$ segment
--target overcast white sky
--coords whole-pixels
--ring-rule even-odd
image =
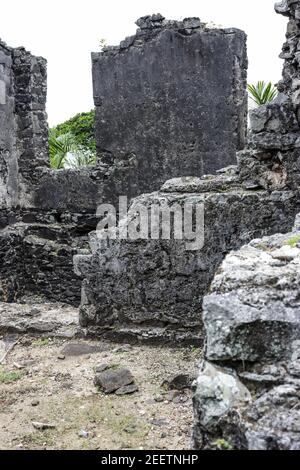
[[[250,82],[262,79],[276,81],[281,77],[282,61],[278,59],[286,28],[286,19],[274,13],[274,0],[182,0],[25,0],[1,0],[1,20],[0,37],[11,46],[24,46],[34,54],[44,56],[48,61],[48,105],[49,123],[53,125],[65,120],[78,112],[88,111],[93,107],[90,51],[99,51],[99,40],[104,37],[110,45],[118,44],[124,37],[135,33],[136,28],[135,21],[141,16],[159,12],[169,19],[178,19],[190,16],[199,16],[202,21],[212,22],[229,27],[235,27],[245,30],[248,35],[249,77]]]

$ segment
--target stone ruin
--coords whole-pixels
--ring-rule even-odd
[[[33,57],[23,49],[12,50],[1,42],[1,124],[1,167],[0,300],[4,302],[24,302],[32,298],[78,306],[81,300],[80,324],[89,333],[115,339],[122,338],[197,343],[203,339],[202,302],[216,271],[227,253],[256,237],[289,230],[299,209],[296,141],[298,117],[289,103],[294,99],[290,91],[283,94],[265,111],[261,108],[252,114],[252,130],[246,149],[238,153],[238,165],[225,166],[234,162],[234,152],[244,146],[246,123],[246,56],[245,33],[234,29],[211,29],[194,17],[180,22],[168,21],[159,15],[138,19],[139,28],[136,35],[93,56],[93,76],[96,111],[96,133],[98,160],[95,167],[78,170],[52,170],[48,168],[47,125],[45,112],[46,90],[46,65],[44,59]],[[202,250],[186,251],[184,241],[114,240],[106,243],[96,237],[93,231],[97,226],[96,207],[102,203],[117,204],[121,194],[132,200],[127,221],[135,218],[139,203],[148,208],[152,203],[203,203],[205,207],[205,244]],[[293,89],[290,75],[281,83],[281,91]],[[265,118],[269,109],[273,109],[275,117]],[[217,175],[203,174],[208,171],[217,171]],[[295,144],[287,148],[287,139]],[[72,268],[75,254],[75,274]],[[164,183],[169,176],[176,178]],[[281,131],[283,139],[277,139]]]
[[[259,450],[300,450],[300,413],[299,409],[300,383],[300,218],[299,213],[289,234],[281,229],[279,234],[254,240],[237,251],[228,255],[215,276],[209,293],[204,299],[203,314],[207,343],[194,399],[195,418],[194,445],[196,449],[209,449],[213,448]],[[298,189],[300,164],[299,151],[299,98],[300,0],[285,0],[275,6],[276,11],[289,17],[286,39],[281,56],[285,61],[282,80],[278,86],[280,94],[275,102],[257,109],[252,114],[252,131],[249,147],[239,155],[243,180],[272,190],[285,187]]]
[[[1,125],[0,132],[0,302],[19,302],[34,297],[41,300],[67,303],[78,307],[81,297],[81,280],[73,271],[73,256],[87,248],[88,235],[97,225],[96,210],[98,205],[104,203],[118,204],[119,196],[126,195],[129,201],[144,192],[156,191],[169,176],[179,177],[183,174],[199,176],[208,170],[215,170],[233,161],[236,150],[243,148],[245,139],[247,106],[246,101],[246,36],[242,31],[209,29],[196,18],[187,19],[182,22],[166,21],[159,14],[138,20],[138,30],[136,36],[126,39],[119,47],[109,48],[98,54],[93,54],[93,75],[96,112],[96,132],[98,159],[96,167],[77,170],[52,170],[48,168],[47,124],[45,111],[46,93],[46,63],[44,59],[34,57],[23,49],[12,49],[0,43],[0,89],[1,93],[0,112]],[[219,129],[217,135],[212,134],[212,124]]]
[[[257,238],[271,234],[289,232],[300,209],[299,188],[300,163],[299,142],[300,119],[298,98],[299,78],[297,22],[293,16],[289,22],[286,42],[282,56],[285,60],[282,80],[278,86],[280,93],[274,102],[251,112],[251,130],[246,148],[237,153],[237,164],[216,171],[216,175],[188,176],[168,180],[157,192],[142,195],[132,201],[126,223],[139,218],[139,205],[149,210],[152,205],[194,204],[204,204],[205,222],[205,245],[200,251],[186,251],[186,240],[102,240],[94,234],[90,235],[91,254],[75,256],[76,271],[84,277],[80,315],[81,325],[93,334],[101,334],[107,337],[138,338],[142,340],[184,342],[200,344],[204,337],[202,317],[202,302],[210,287],[212,281],[226,254]],[[113,60],[117,50],[108,51],[100,61]],[[98,116],[106,118],[107,111],[99,109]],[[290,15],[290,7],[283,6],[284,14]],[[215,152],[211,150],[209,161],[214,160]],[[292,11],[299,2],[292,2]],[[146,25],[152,20],[147,18]]]

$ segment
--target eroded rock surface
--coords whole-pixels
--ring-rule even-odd
[[[121,239],[118,235],[113,239],[103,239],[98,237],[96,233],[90,235],[90,254],[75,256],[75,269],[83,278],[83,288],[80,316],[81,325],[90,333],[103,334],[108,337],[139,337],[145,340],[196,342],[203,340],[202,317],[202,299],[207,292],[217,269],[226,254],[254,238],[282,230],[288,232],[293,225],[295,215],[300,209],[300,203],[297,193],[292,191],[279,191],[270,193],[262,190],[246,190],[237,182],[230,167],[228,175],[211,176],[203,179],[187,178],[178,179],[167,182],[160,192],[141,196],[133,201],[126,220],[122,222],[117,230],[117,235],[124,225],[137,218],[141,207],[145,208],[149,211],[151,207],[167,205],[170,209],[175,204],[182,208],[185,204],[198,205],[203,204],[205,221],[204,246],[192,251],[187,248],[187,239],[177,240]]]
[[[300,331],[299,327],[300,311],[300,232],[296,223],[293,232],[255,240],[238,251],[227,256],[212,283],[211,292],[204,300],[204,311],[203,316],[207,337],[206,359],[199,376],[194,401],[196,422],[194,434],[195,448],[214,448],[218,441],[233,448],[255,450],[300,450],[299,434],[300,430],[299,401],[300,395]],[[233,392],[241,389],[248,392],[243,395],[238,394],[239,401],[232,398]],[[232,384],[229,392],[225,388],[228,381]]]
[[[6,303],[0,302],[0,330],[1,334],[8,333],[16,333],[20,334],[31,333],[43,335],[47,337],[51,337],[72,338],[77,335],[79,331],[78,318],[78,310],[70,306],[59,304],[43,304],[31,302],[27,304]]]
[[[96,109],[96,121],[95,128],[98,152],[100,160],[114,165],[132,162],[139,191],[135,195],[156,190],[169,178],[184,176],[201,176],[235,162],[235,152],[244,147],[247,123],[247,102],[246,85],[247,69],[246,36],[241,30],[209,28],[197,18],[187,18],[182,21],[170,21],[159,15],[141,17],[136,23],[139,27],[135,36],[128,38],[117,47],[105,47],[102,52],[92,54],[93,68],[94,98]]]
[[[134,378],[130,370],[123,368],[115,369],[109,369],[99,373],[95,375],[94,384],[101,389],[104,393],[109,394],[115,392],[119,392],[120,395],[134,393],[137,389],[134,385]]]
[[[283,235],[277,235],[256,240],[239,250],[228,255],[214,279],[211,288],[212,293],[204,299],[204,320],[208,337],[207,350],[207,360],[233,360],[256,361],[262,358],[270,360],[286,359],[290,360],[299,348],[300,338],[300,232],[295,232]]]

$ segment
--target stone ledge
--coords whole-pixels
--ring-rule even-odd
[[[78,315],[78,309],[62,304],[41,304],[37,303],[23,304],[11,304],[0,302],[0,334],[9,333],[25,334],[29,333],[33,333],[49,337],[72,338],[79,334]]]

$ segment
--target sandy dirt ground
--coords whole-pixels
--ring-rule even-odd
[[[192,390],[170,391],[164,382],[179,374],[187,374],[191,377],[195,377],[201,353],[199,349],[191,348],[172,349],[161,347],[118,345],[93,341],[40,338],[26,335],[19,337],[8,335],[0,337],[0,359],[11,344],[20,339],[0,367],[0,449],[53,449],[112,450],[116,449],[177,450],[190,449],[193,419],[192,398]],[[139,391],[127,396],[105,395],[95,387],[93,381],[96,367],[106,363],[111,367],[126,367],[133,373]],[[89,353],[80,349],[96,345],[100,351]],[[33,425],[37,422],[50,425],[49,429],[38,429]],[[65,347],[75,343],[75,353],[65,353]]]

